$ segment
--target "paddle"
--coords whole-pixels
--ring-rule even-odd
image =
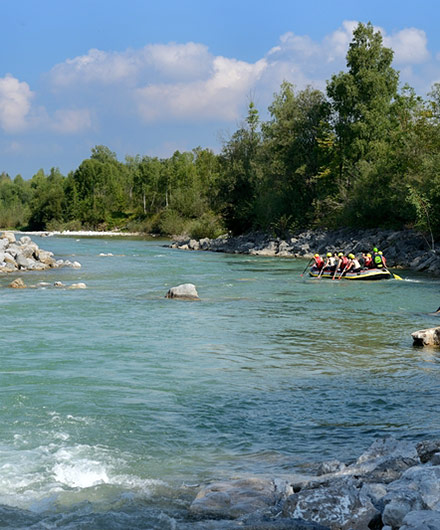
[[[403,279],[398,275],[391,272],[388,268],[384,267],[384,271],[385,269],[390,275],[394,277],[394,279],[398,280],[402,280],[403,282]]]
[[[337,273],[339,266],[339,264],[343,261],[339,260],[337,265],[336,266],[332,279],[333,280],[334,280],[337,274]]]
[[[303,275],[309,267],[312,262],[313,262],[314,258],[312,258],[308,263],[306,267],[303,272],[302,272],[300,276],[302,277]]]
[[[324,271],[325,267],[324,264],[317,278],[318,279],[320,279]]]
[[[348,266],[348,263],[343,270],[338,278],[339,281],[345,272]]]

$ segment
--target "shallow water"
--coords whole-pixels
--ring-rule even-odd
[[[411,331],[439,324],[438,316],[430,315],[439,305],[439,280],[398,270],[404,281],[354,282],[315,280],[300,275],[308,261],[180,251],[163,247],[164,242],[129,239],[33,237],[42,249],[52,250],[58,258],[78,260],[83,268],[21,274],[27,285],[41,282],[87,283],[88,290],[61,290],[49,287],[23,290],[3,289],[0,307],[2,327],[0,377],[0,528],[76,528],[92,529],[191,528],[186,509],[204,481],[255,475],[287,475],[308,462],[336,458],[346,461],[356,457],[377,437],[387,435],[414,440],[440,435],[440,350],[412,348]],[[187,282],[196,284],[202,302],[187,302],[163,298],[169,287]],[[4,287],[12,280],[3,276],[0,281]]]

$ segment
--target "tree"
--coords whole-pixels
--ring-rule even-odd
[[[271,120],[263,124],[264,182],[264,191],[261,196],[259,212],[266,208],[266,223],[282,228],[306,226],[313,220],[312,204],[323,191],[324,184],[323,171],[329,162],[327,154],[322,145],[330,135],[329,114],[329,106],[323,93],[309,87],[295,94],[293,85],[284,81],[270,108]]]
[[[219,183],[219,196],[222,203],[222,213],[227,227],[235,233],[242,233],[258,225],[255,208],[260,178],[259,163],[258,159],[260,154],[261,140],[261,133],[259,129],[259,114],[252,101],[248,109],[248,115],[242,127],[232,135],[231,139],[224,145],[220,156],[221,170],[221,177]]]
[[[392,67],[393,51],[383,46],[383,40],[379,31],[375,32],[371,22],[366,25],[360,23],[354,31],[347,55],[347,63],[348,71],[333,75],[327,86],[327,93],[332,106],[334,127],[337,144],[338,172],[339,184],[346,192],[359,174],[357,165],[361,160],[368,163],[373,162],[382,151],[392,125],[392,103],[396,97],[399,77],[397,71]]]

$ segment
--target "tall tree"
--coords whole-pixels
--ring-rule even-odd
[[[397,94],[399,74],[392,66],[393,51],[383,46],[383,40],[380,31],[375,32],[371,22],[365,25],[360,23],[354,31],[347,55],[347,63],[348,71],[333,75],[327,86],[327,93],[332,106],[335,133],[337,141],[338,175],[340,185],[347,190],[360,173],[357,164],[361,161],[367,162],[374,161],[382,151],[391,127],[392,104]]]

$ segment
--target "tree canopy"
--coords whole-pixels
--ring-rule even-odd
[[[383,45],[382,35],[370,24],[360,24],[356,28],[346,56],[346,70],[334,74],[328,82],[325,93],[309,86],[299,91],[289,80],[283,82],[268,109],[268,119],[263,122],[254,102],[250,102],[243,122],[224,144],[220,154],[198,146],[190,152],[175,152],[169,159],[139,155],[128,157],[122,163],[111,149],[102,145],[93,146],[89,157],[65,177],[55,167],[47,174],[40,169],[28,181],[17,175],[13,180],[5,173],[0,174],[0,224],[4,227],[26,227],[34,229],[74,228],[123,229],[173,234],[186,233],[195,237],[214,236],[226,231],[241,233],[251,230],[270,230],[278,234],[309,227],[416,227],[433,237],[440,234],[440,84],[435,84],[425,100],[409,86],[399,87],[399,73],[392,67],[393,51]]]

